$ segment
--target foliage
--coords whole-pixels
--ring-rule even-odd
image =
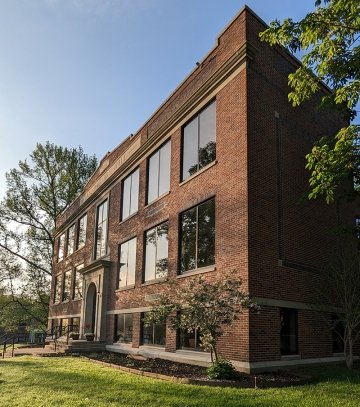
[[[225,359],[220,359],[217,361],[213,361],[207,369],[207,374],[209,379],[219,379],[230,380],[236,378],[237,374],[236,370],[230,361]]]
[[[279,44],[285,47],[292,52],[303,52],[301,59],[302,65],[293,73],[289,74],[288,81],[289,85],[292,89],[288,96],[293,106],[297,106],[308,100],[323,87],[322,82],[329,86],[334,92],[328,92],[321,97],[321,106],[327,106],[337,110],[346,121],[353,119],[356,114],[355,107],[359,101],[360,89],[360,9],[358,0],[316,0],[314,11],[308,14],[298,23],[289,18],[281,23],[277,20],[272,22],[269,28],[260,34],[260,38],[272,45]],[[328,203],[334,201],[340,186],[344,180],[349,180],[349,176],[354,177],[355,184],[358,188],[360,173],[360,159],[358,151],[360,126],[354,124],[344,127],[335,135],[327,134],[318,142],[307,156],[307,169],[312,172],[310,178],[311,191],[308,198],[324,197]]]
[[[48,308],[49,289],[54,249],[54,232],[56,228],[56,217],[67,208],[80,192],[98,164],[95,156],[89,156],[84,153],[81,147],[74,149],[63,148],[48,142],[44,144],[38,144],[28,160],[19,162],[18,168],[12,170],[6,175],[7,187],[6,195],[0,204],[0,282],[3,278],[3,285],[11,297],[23,308],[23,312],[27,313],[40,322],[46,322],[43,317]],[[42,311],[33,315],[24,298],[31,298]]]
[[[201,345],[205,350],[210,350],[212,359],[219,360],[217,349],[217,345],[219,338],[224,334],[224,327],[232,324],[245,309],[255,312],[259,312],[259,308],[241,288],[242,282],[237,276],[236,270],[226,274],[220,279],[215,281],[207,280],[202,277],[193,278],[182,282],[177,281],[172,281],[168,290],[159,295],[159,299],[150,312],[146,314],[144,321],[145,325],[149,325],[153,323],[161,324],[168,318],[173,329],[182,329],[188,332],[193,332],[198,329],[200,337]]]
[[[350,244],[344,248],[340,249],[323,270],[323,274],[321,280],[321,288],[319,295],[322,310],[329,316],[328,321],[331,327],[344,343],[344,351],[346,359],[346,364],[350,370],[353,366],[353,347],[360,335],[360,254],[356,248],[351,248]],[[331,310],[331,314],[329,314],[329,306]],[[342,327],[345,329],[338,329]]]

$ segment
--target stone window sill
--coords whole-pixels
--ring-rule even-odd
[[[148,286],[150,285],[162,283],[167,281],[167,277],[162,277],[164,278],[160,278],[147,281],[141,284],[142,288],[144,286]]]
[[[193,179],[207,170],[217,164],[218,161],[216,160],[212,162],[204,167],[200,170],[195,173],[181,182],[180,182],[179,186],[181,186],[185,184]]]
[[[144,209],[147,209],[148,208],[159,201],[166,196],[170,194],[171,191],[168,191],[166,192],[155,199],[146,205],[145,205]]]
[[[182,273],[184,274],[177,275],[177,278],[182,278],[195,275],[201,274],[217,270],[215,266],[207,266],[205,267],[204,267],[189,271]]]
[[[130,290],[135,288],[135,285],[128,285],[130,286],[121,287],[115,290],[115,292],[118,292]]]

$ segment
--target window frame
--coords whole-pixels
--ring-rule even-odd
[[[210,101],[197,112],[188,120],[182,125],[181,130],[181,144],[180,151],[181,155],[180,160],[180,183],[184,182],[196,174],[204,168],[216,161],[216,135],[217,137],[216,126],[217,122],[216,118],[216,98],[214,98]],[[192,174],[185,177],[183,173],[184,171],[184,139],[185,134],[184,130],[192,121],[196,119],[199,121],[200,115],[213,103],[215,103],[215,155],[214,159],[203,167],[199,169],[199,165],[200,135],[201,131],[199,131],[199,124],[198,122],[197,141],[197,170]]]
[[[188,273],[197,272],[195,271],[210,267],[215,267],[216,263],[216,196],[212,196],[201,202],[197,204],[186,209],[179,213],[178,248],[178,275],[185,275]],[[198,267],[198,242],[199,238],[198,217],[198,208],[203,204],[210,201],[214,199],[214,260],[213,264]],[[182,260],[182,238],[183,234],[182,227],[182,215],[187,212],[197,207],[196,224],[196,240],[195,245],[196,251],[195,256],[196,254],[195,260],[196,266],[195,268],[183,271],[181,266]]]
[[[167,278],[169,270],[169,262],[167,262],[167,269],[166,273],[165,275],[160,277],[156,277],[156,273],[157,251],[157,243],[156,245],[155,254],[156,252],[155,259],[155,278],[147,280],[146,279],[146,266],[147,244],[147,233],[152,230],[156,228],[156,236],[158,236],[157,232],[157,228],[162,225],[166,223],[167,223],[167,239],[168,243],[167,252],[167,261],[169,260],[169,243],[168,239],[169,233],[169,219],[163,221],[144,231],[143,238],[143,262],[142,279],[142,283],[148,283],[152,282],[165,280]]]
[[[167,326],[166,322],[162,324],[161,324],[164,328],[164,344],[160,344],[154,343],[155,334],[155,325],[160,326],[160,324],[156,324],[154,323],[151,325],[152,329],[152,343],[144,343],[144,328],[149,328],[144,326],[144,324],[143,319],[146,313],[147,312],[143,312],[142,314],[141,312],[141,321],[140,338],[140,342],[142,346],[160,347],[163,348],[166,346],[166,334]]]
[[[78,250],[82,248],[86,245],[87,224],[87,223],[87,212],[83,214],[77,221],[76,239],[75,250]],[[85,235],[83,244],[80,246],[79,242],[80,232],[80,223],[82,219],[84,219],[85,217],[85,221],[84,225],[85,225],[84,231]]]
[[[133,330],[134,324],[134,313],[121,313],[115,315],[115,319],[114,336],[114,343],[132,344],[134,335],[134,328]],[[126,340],[120,341],[120,337],[118,341],[117,338],[117,333],[119,329],[119,319],[120,315],[123,319],[124,323],[124,330],[126,333],[126,316],[129,316],[127,315],[131,315],[132,322],[131,327],[131,341]],[[124,337],[125,339],[125,334]]]
[[[138,242],[137,235],[134,236],[124,241],[118,245],[118,257],[117,278],[117,290],[125,290],[129,288],[133,288],[135,286],[136,280],[136,266],[137,256]],[[132,284],[127,284],[123,286],[120,286],[120,271],[121,265],[122,263],[120,262],[121,258],[121,249],[122,245],[129,244],[131,240],[135,240],[135,254],[134,265],[135,263],[134,272],[134,283]],[[128,280],[128,266],[127,268],[126,281]],[[127,259],[128,259],[129,251],[129,247],[128,245]]]
[[[65,258],[66,239],[66,232],[64,232],[60,234],[58,238],[58,249],[57,258],[57,262],[60,262],[64,260]],[[60,254],[61,244],[62,246],[62,255],[60,259]],[[63,242],[61,242],[61,240],[63,237]]]
[[[77,300],[82,300],[83,298],[82,294],[83,288],[83,281],[82,279],[81,288],[81,296],[76,296],[77,281],[77,277],[78,275],[82,277],[82,275],[80,271],[81,270],[84,268],[84,263],[83,263],[76,265],[74,269],[73,287],[72,292],[72,299],[76,301]]]
[[[291,356],[298,355],[299,353],[299,339],[298,318],[298,310],[294,308],[288,308],[282,307],[279,309],[280,313],[280,350],[281,356]],[[286,314],[290,315],[290,313],[294,313],[295,323],[295,332],[287,335],[282,334],[282,330],[283,326],[281,324],[282,313],[286,313]],[[291,337],[295,337],[295,350],[288,353],[284,353],[283,349],[284,345],[284,336],[288,337],[289,342],[290,341]],[[289,347],[291,347],[291,344],[289,344]]]
[[[133,170],[125,177],[121,180],[121,191],[120,212],[120,222],[124,221],[128,219],[138,213],[139,208],[140,186],[140,167],[138,166]],[[133,182],[132,177],[135,173],[136,172],[138,172],[137,199],[137,207],[135,211],[124,217],[123,215],[124,205],[124,191],[125,181],[129,178],[131,177],[130,191],[129,195],[130,197],[129,208],[129,212],[131,212],[131,206],[132,182]]]
[[[75,250],[75,246],[76,230],[76,224],[74,223],[67,229],[66,234],[66,257],[67,257],[73,254]],[[72,244],[71,251],[68,249],[70,249],[69,245],[70,241],[70,231],[73,227]]]
[[[53,304],[60,304],[62,299],[62,295],[63,289],[62,284],[63,286],[63,278],[62,273],[58,273],[60,274],[55,275],[54,284],[54,291]],[[58,295],[58,300],[57,298]],[[57,288],[58,286],[58,290]]]
[[[149,205],[154,202],[161,197],[169,193],[171,188],[171,137],[164,142],[147,158],[146,173],[146,184],[145,205]],[[160,178],[159,178],[161,171],[160,159],[161,155],[160,152],[168,143],[169,145],[169,185],[168,190],[159,195]],[[150,162],[151,158],[157,154],[159,154],[159,159],[157,179],[157,188],[158,192],[156,197],[149,202],[149,196],[150,174]]]
[[[62,301],[60,302],[68,302],[72,297],[72,270],[70,269],[63,272],[63,280],[62,287],[63,285],[62,293],[62,297],[61,295]],[[70,289],[66,290],[66,285],[67,281],[69,285],[68,288]],[[67,298],[65,298],[65,294],[67,293],[68,294]]]
[[[93,259],[96,260],[100,259],[108,255],[108,237],[109,209],[109,197],[106,197],[100,201],[101,202],[96,205],[95,212],[95,219],[94,238]],[[97,254],[98,236],[98,232],[99,222],[98,223],[99,215],[99,209],[105,202],[107,205],[107,214],[106,223],[105,244],[105,252],[104,254],[100,253],[98,257]]]

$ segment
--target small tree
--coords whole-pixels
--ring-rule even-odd
[[[143,320],[147,326],[153,323],[162,323],[168,318],[173,329],[182,329],[192,333],[198,329],[202,348],[206,350],[210,350],[212,362],[219,362],[220,357],[218,351],[217,346],[219,338],[223,335],[225,326],[230,326],[246,308],[255,313],[259,311],[259,306],[250,299],[249,295],[245,294],[241,287],[242,281],[236,276],[236,271],[225,274],[221,280],[209,281],[202,277],[192,278],[185,282],[171,281],[168,290],[160,295],[156,304]]]
[[[340,337],[344,344],[344,350],[347,368],[352,369],[353,365],[353,348],[360,335],[360,253],[355,249],[348,248],[339,251],[336,255],[336,258],[332,259],[324,269],[322,274],[320,295],[322,312],[328,316],[327,320],[331,328]]]

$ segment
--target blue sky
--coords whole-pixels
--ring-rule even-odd
[[[82,145],[85,151],[100,158],[130,134],[135,132],[189,73],[214,45],[217,36],[245,3],[240,0],[0,0],[0,196],[5,194],[5,173],[30,154],[38,142],[50,141],[56,144],[71,147]],[[299,19],[313,9],[314,0],[248,0],[247,4],[266,22],[287,17]]]

